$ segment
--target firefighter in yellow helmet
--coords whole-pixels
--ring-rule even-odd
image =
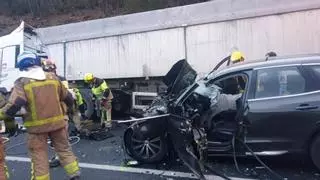
[[[112,93],[107,84],[105,80],[96,77],[91,73],[86,73],[84,77],[84,81],[89,84],[93,94],[95,96],[96,100],[96,105],[98,113],[101,115],[101,123],[102,127],[112,128],[111,112],[112,110],[112,105],[111,105],[113,97]]]
[[[41,66],[41,60],[36,54],[29,52],[24,52],[18,56],[18,66],[20,70],[20,78],[16,80],[7,104],[0,110],[0,119],[5,119],[8,117],[13,117],[23,106],[26,110],[26,113],[23,118],[28,134],[27,144],[30,156],[31,156],[31,168],[32,170],[31,179],[36,180],[49,180],[50,178],[49,171],[47,138],[50,137],[53,143],[54,148],[70,180],[76,180],[80,179],[80,170],[77,159],[72,151],[67,137],[66,126],[66,110],[61,104],[61,102],[65,102],[68,106],[73,106],[73,101],[72,96],[62,84],[58,77],[53,73],[44,72]],[[5,128],[13,128],[11,125]]]
[[[240,63],[238,62],[243,62],[245,58],[242,52],[238,51],[234,51],[231,55],[230,59],[233,64]]]
[[[230,59],[233,65],[234,64],[239,63],[239,62],[243,62],[245,59],[244,54],[242,52],[238,51],[233,51],[235,52],[232,52]],[[240,77],[235,77],[235,79],[238,85],[238,89],[239,93],[243,93],[244,92],[244,88],[247,81],[245,77],[239,76]]]

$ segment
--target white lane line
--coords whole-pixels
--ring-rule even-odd
[[[181,172],[173,171],[160,170],[152,169],[138,168],[126,167],[109,165],[99,164],[83,163],[79,163],[79,166],[82,168],[95,169],[113,171],[125,172],[134,173],[144,174],[164,176],[171,177],[177,177],[184,178],[197,179],[197,178],[194,174],[190,173]],[[8,161],[29,162],[31,162],[29,158],[23,157],[7,156],[6,159]],[[217,176],[211,175],[206,175],[207,180],[223,180],[223,179]],[[249,180],[251,179],[243,178],[236,178],[230,177],[231,179],[236,180]]]

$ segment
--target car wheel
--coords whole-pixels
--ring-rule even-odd
[[[144,137],[137,134],[132,131],[128,131],[125,135],[124,140],[125,140],[126,148],[128,152],[129,155],[136,160],[143,163],[153,163],[161,161],[163,159],[167,152],[167,145],[164,136],[159,136],[152,138]]]
[[[320,149],[320,134],[316,136],[313,141],[311,145],[310,152],[311,159],[315,165],[318,169],[319,171],[320,169],[320,153],[319,155]]]

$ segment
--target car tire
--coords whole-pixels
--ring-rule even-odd
[[[137,138],[132,130],[130,130],[125,133],[124,138],[125,145],[127,153],[134,159],[142,163],[147,163],[147,164],[151,163],[155,163],[160,161],[163,160],[167,153],[167,143],[165,137],[162,135],[151,139],[143,138]],[[149,157],[147,153],[147,152],[147,148],[149,152]],[[147,144],[145,143],[148,142]],[[143,150],[141,149],[144,148]]]
[[[313,141],[310,148],[310,155],[311,159],[314,164],[318,169],[319,171],[320,169],[320,153],[319,155],[320,149],[320,134],[318,134],[313,140]]]
[[[90,120],[93,114],[94,114],[95,110],[94,104],[92,100],[93,96],[90,89],[79,89],[79,90],[81,94],[83,99],[86,106],[86,110],[85,112],[86,118],[87,116]]]

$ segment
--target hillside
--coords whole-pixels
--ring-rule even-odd
[[[208,1],[209,0],[0,0],[0,36],[8,33],[18,26],[21,20],[25,21],[29,24],[37,28],[57,25],[94,19],[103,18],[127,14],[171,7],[179,6]]]

